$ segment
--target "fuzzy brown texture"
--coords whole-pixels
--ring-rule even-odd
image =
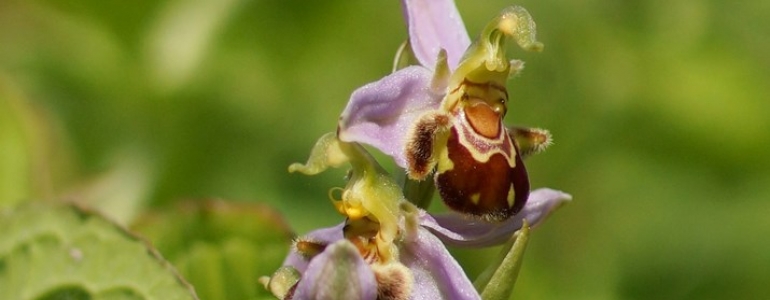
[[[437,112],[430,112],[422,116],[414,126],[410,132],[410,138],[406,146],[407,172],[410,179],[415,180],[422,180],[426,178],[436,165],[433,155],[435,144],[436,135],[439,131],[444,130],[450,125],[451,117],[445,113]]]
[[[390,264],[382,266],[378,266],[374,268],[375,275],[378,285],[378,300],[404,300],[409,299],[413,288],[413,277],[408,268],[400,264]]]

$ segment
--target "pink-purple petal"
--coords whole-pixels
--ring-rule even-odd
[[[313,231],[301,238],[303,239],[330,245],[338,241],[343,239],[343,232],[344,222],[333,227],[318,229]],[[289,265],[301,273],[306,271],[309,261],[298,253],[292,248],[283,263],[284,266]]]
[[[430,232],[423,228],[419,228],[415,240],[407,241],[401,249],[400,256],[401,262],[412,271],[415,280],[411,300],[456,299],[480,299],[479,295],[461,267],[447,250],[442,242]]]
[[[443,96],[431,90],[430,85],[433,74],[430,70],[420,66],[410,66],[385,77],[380,80],[366,85],[358,89],[352,94],[347,106],[340,117],[338,133],[339,139],[345,142],[357,142],[371,145],[393,158],[399,166],[406,167],[405,146],[408,131],[417,118],[424,112],[438,108]]]
[[[326,250],[312,259],[297,286],[293,299],[377,299],[377,283],[373,272],[370,267],[363,259],[355,246],[347,240],[342,240],[328,246]]]
[[[434,68],[440,49],[446,49],[449,66],[452,71],[459,63],[462,56],[471,43],[462,19],[453,0],[402,0],[402,9],[407,23],[412,50],[420,63],[429,68]]]
[[[492,223],[460,215],[455,213],[436,215],[432,216],[422,211],[420,217],[422,226],[428,228],[445,243],[449,245],[465,247],[487,247],[501,244],[508,240],[514,232],[521,228],[523,219],[527,219],[532,229],[540,224],[558,207],[571,200],[571,196],[560,191],[543,188],[531,192],[527,202],[523,209],[515,216],[510,219],[500,223]]]

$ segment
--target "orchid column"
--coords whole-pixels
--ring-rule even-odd
[[[507,127],[502,123],[510,101],[505,81],[523,67],[523,62],[506,58],[506,39],[513,39],[525,50],[539,51],[544,46],[535,40],[535,25],[527,11],[520,7],[507,8],[487,25],[475,42],[471,43],[453,1],[404,1],[403,6],[409,30],[409,39],[396,58],[396,72],[355,90],[340,118],[336,132],[325,135],[317,142],[306,164],[291,164],[289,171],[313,175],[330,167],[351,166],[347,185],[330,193],[334,207],[345,217],[343,223],[335,227],[317,230],[297,239],[282,268],[262,282],[280,299],[508,299],[530,227],[537,226],[556,208],[571,198],[568,194],[549,189],[531,190],[523,160],[525,156],[542,151],[550,142],[550,135],[546,130],[520,127]],[[484,247],[506,243],[504,257],[473,284],[443,244],[468,247]],[[408,177],[407,185],[399,185],[359,143],[368,144],[390,156]],[[429,201],[431,193],[404,193],[403,188],[410,185],[436,188],[441,199],[454,213],[432,216],[423,210]]]

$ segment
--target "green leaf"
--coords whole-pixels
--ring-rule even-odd
[[[530,228],[525,218],[521,229],[515,233],[511,240],[504,246],[499,255],[485,271],[481,273],[474,283],[474,285],[481,294],[482,299],[487,300],[500,300],[509,299],[518,275],[523,259],[524,252],[528,241]]]
[[[0,295],[0,299],[191,299],[197,299],[194,291],[159,254],[145,242],[120,227],[98,215],[71,205],[35,202],[0,211]]]
[[[259,277],[271,274],[279,268],[287,252],[293,235],[289,228],[277,212],[266,205],[255,203],[239,203],[211,200],[184,202],[179,208],[146,215],[135,224],[134,228],[148,237],[195,287],[202,299],[275,299],[259,282]]]

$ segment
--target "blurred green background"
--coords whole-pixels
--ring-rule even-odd
[[[317,137],[335,129],[337,118],[353,89],[388,74],[395,50],[406,37],[399,1],[259,1],[219,0],[113,2],[89,0],[64,1],[0,0],[0,202],[9,204],[27,199],[92,199],[122,221],[132,220],[138,213],[136,203],[161,208],[184,199],[221,198],[232,201],[268,203],[280,211],[298,234],[341,221],[326,198],[328,188],[343,185],[342,169],[309,178],[285,172],[291,162],[304,161]],[[767,299],[770,295],[770,133],[770,1],[647,0],[643,1],[457,1],[472,37],[507,4],[526,6],[535,19],[546,50],[536,55],[511,48],[513,56],[525,60],[528,68],[508,85],[512,100],[507,122],[550,128],[556,142],[548,151],[527,161],[533,187],[547,186],[571,193],[575,199],[534,232],[513,298],[521,299]],[[454,249],[472,277],[481,272],[495,248],[482,250]]]

